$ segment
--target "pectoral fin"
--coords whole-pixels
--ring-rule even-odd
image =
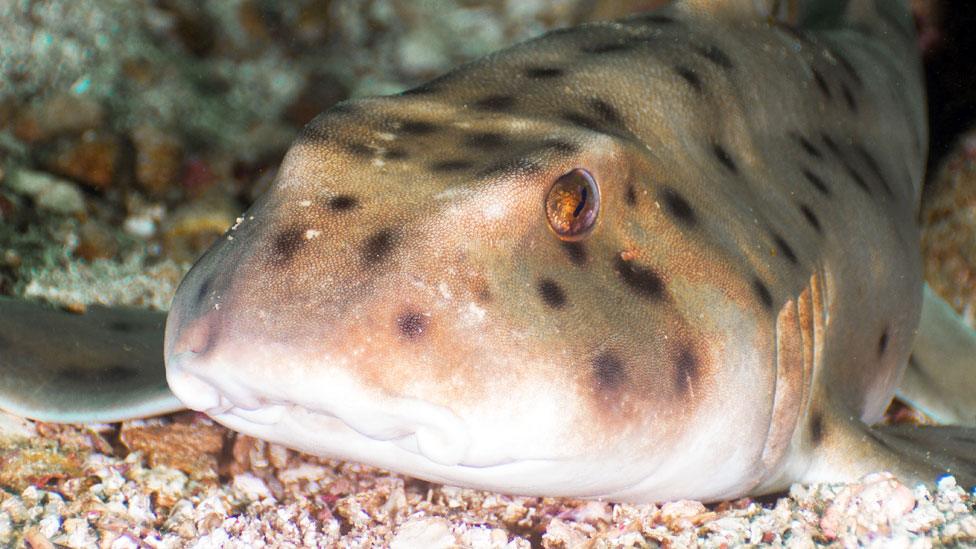
[[[163,361],[162,344],[165,313],[131,309],[90,306],[85,314],[75,314],[19,300],[0,299],[0,408],[21,416],[51,422],[77,423],[108,422],[167,413],[184,408],[167,387]]]

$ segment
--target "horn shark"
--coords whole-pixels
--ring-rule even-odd
[[[637,17],[558,30],[476,61],[403,94],[340,103],[314,120],[299,135],[284,160],[275,183],[195,265],[177,290],[164,330],[165,377],[176,398],[233,429],[310,453],[368,463],[438,482],[512,493],[651,501],[685,498],[717,500],[781,490],[796,482],[843,481],[885,469],[908,481],[932,482],[946,472],[969,486],[976,481],[976,385],[972,363],[973,333],[923,289],[916,220],[926,155],[927,134],[919,60],[906,0],[803,2],[685,0]],[[99,410],[51,406],[63,384],[22,397],[14,388],[45,384],[53,368],[76,384],[118,378],[119,387],[157,387],[162,370],[150,350],[137,367],[155,372],[155,378],[100,364],[71,369],[64,359],[0,358],[5,373],[0,401],[26,415],[81,422]],[[957,426],[917,428],[875,426],[903,379],[902,394]],[[179,406],[169,397],[146,389],[142,408],[102,401],[103,417],[121,417]],[[0,357],[17,356],[16,326],[0,332]],[[924,303],[929,327],[917,330]],[[2,315],[20,314],[5,300]]]

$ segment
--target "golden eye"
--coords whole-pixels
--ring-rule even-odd
[[[589,172],[583,169],[575,169],[558,178],[550,189],[546,201],[546,212],[549,224],[558,237],[565,241],[576,241],[584,238],[595,225],[600,207],[600,199],[599,188]]]

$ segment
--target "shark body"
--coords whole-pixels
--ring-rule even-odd
[[[779,490],[797,481],[850,480],[880,468],[923,482],[949,471],[965,484],[976,481],[975,445],[964,428],[929,429],[923,438],[902,429],[874,429],[908,365],[923,300],[916,220],[927,142],[920,68],[906,2],[837,2],[835,10],[800,9],[810,28],[785,23],[773,2],[689,0],[634,18],[561,30],[484,58],[401,95],[342,103],[311,122],[287,154],[275,184],[190,271],[177,293],[167,322],[165,348],[167,382],[180,401],[236,430],[319,455],[362,461],[435,481],[508,492],[649,501],[685,498],[711,500]]]

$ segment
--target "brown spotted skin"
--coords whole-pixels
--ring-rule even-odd
[[[308,451],[372,463],[430,479],[510,492],[639,500],[733,497],[801,478],[804,459],[829,434],[821,408],[873,422],[886,406],[906,360],[919,312],[921,282],[915,221],[926,139],[917,59],[911,41],[890,17],[878,17],[867,2],[851,2],[850,27],[815,34],[759,17],[732,1],[727,9],[687,1],[646,16],[562,30],[487,57],[401,95],[346,102],[319,116],[299,136],[282,165],[277,182],[187,275],[173,303],[165,341],[170,384],[186,403],[237,429]],[[560,176],[580,167],[600,186],[601,208],[595,229],[579,242],[563,242],[547,225],[546,192]]]

